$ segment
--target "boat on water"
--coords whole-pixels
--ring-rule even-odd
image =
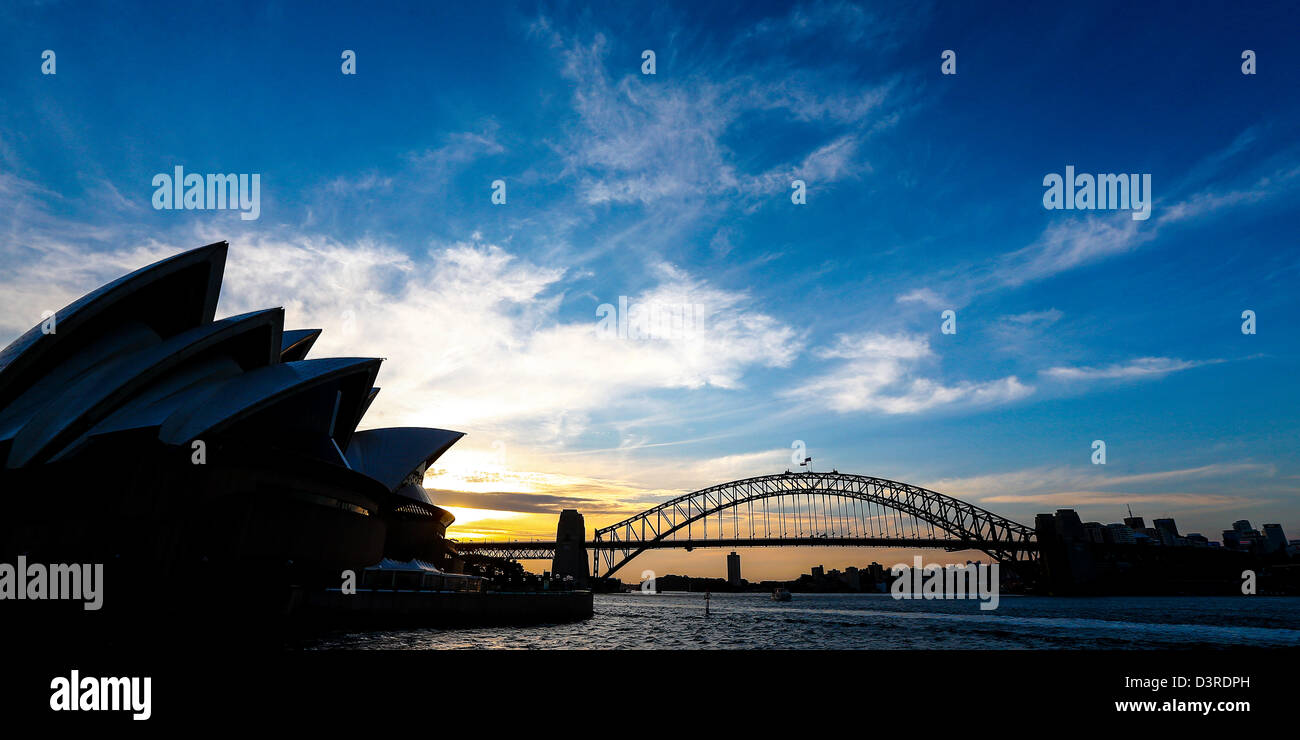
[[[787,602],[792,600],[792,596],[789,590],[783,587],[779,587],[773,590],[771,597],[773,601]]]

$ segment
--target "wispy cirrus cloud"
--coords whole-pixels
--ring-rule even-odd
[[[1042,371],[1043,375],[1057,380],[1068,381],[1122,380],[1163,377],[1168,374],[1202,366],[1225,362],[1219,359],[1205,360],[1185,360],[1163,357],[1141,357],[1126,362],[1094,367],[1090,366],[1055,366]]]
[[[953,305],[949,300],[932,289],[927,287],[921,287],[900,295],[896,297],[896,303],[916,303],[931,308],[939,308]]]
[[[840,412],[874,412],[892,415],[915,414],[940,407],[961,405],[982,406],[1009,402],[1024,398],[1033,393],[1033,388],[1024,384],[1014,375],[987,381],[962,381],[947,383],[925,375],[923,365],[936,359],[927,339],[918,335],[868,333],[856,335],[840,335],[833,346],[817,350],[814,354],[823,359],[838,361],[834,368],[784,393],[786,397],[816,403],[819,407]]]
[[[1295,152],[1290,149],[1253,168],[1247,178],[1237,177],[1237,184],[1204,182],[1257,140],[1258,132],[1252,127],[1237,137],[1227,148],[1209,155],[1166,191],[1172,195],[1157,198],[1150,221],[1134,221],[1127,212],[1088,212],[1055,219],[1044,228],[1034,240],[1021,248],[929,278],[925,286],[896,296],[897,303],[915,303],[929,307],[962,307],[981,295],[1021,287],[1132,252],[1159,240],[1167,229],[1182,224],[1229,213],[1239,208],[1295,197],[1300,167],[1295,166]]]
[[[319,238],[273,238],[233,247],[222,307],[232,313],[284,301],[290,323],[325,327],[317,346],[320,353],[367,354],[389,358],[379,379],[385,388],[371,414],[387,423],[431,424],[436,412],[438,424],[496,430],[516,438],[549,434],[561,438],[581,432],[587,413],[636,402],[644,392],[739,388],[749,368],[787,366],[800,350],[794,329],[761,311],[745,293],[725,290],[664,264],[652,268],[659,282],[631,299],[635,304],[701,304],[707,317],[695,333],[671,341],[610,339],[599,336],[594,301],[589,320],[562,320],[559,315],[569,268],[526,260],[497,245],[473,242],[437,246],[422,256],[412,256],[377,242],[342,244]]]
[[[328,182],[324,187],[332,194],[338,196],[344,196],[375,191],[390,191],[394,182],[393,177],[378,174],[375,170],[356,177],[349,177],[339,176]]]
[[[787,12],[762,19],[737,34],[737,44],[754,47],[762,51],[817,42],[824,46],[833,45],[860,52],[865,49],[888,50],[895,48],[907,37],[907,32],[922,28],[929,20],[925,9],[911,8],[904,14],[894,14],[888,6],[871,7],[846,0],[815,0],[791,5]]]
[[[1003,317],[1003,321],[1012,325],[1021,326],[1047,326],[1055,323],[1061,319],[1063,312],[1053,308],[1045,310],[1025,312]]]
[[[992,279],[996,284],[1014,287],[1028,282],[1042,279],[1116,255],[1130,251],[1155,238],[1154,230],[1141,228],[1141,222],[1131,220],[1125,214],[1123,218],[1091,216],[1052,224],[1046,229],[1035,243],[999,258],[992,272]]]
[[[485,156],[500,154],[505,152],[505,147],[498,139],[497,133],[500,126],[494,122],[489,122],[482,131],[464,131],[449,133],[443,137],[443,143],[438,146],[408,153],[405,158],[419,170],[422,176],[445,180],[453,170]]]
[[[589,319],[562,319],[559,313],[571,269],[522,258],[497,245],[474,241],[441,245],[414,256],[377,240],[341,242],[320,235],[263,233],[232,243],[218,312],[223,316],[282,304],[290,327],[319,327],[325,330],[313,353],[320,355],[388,357],[379,380],[384,389],[367,419],[369,427],[381,423],[443,426],[471,429],[513,439],[568,439],[582,432],[589,412],[639,404],[643,393],[741,388],[751,368],[788,366],[802,349],[794,328],[764,312],[747,293],[723,289],[670,264],[651,265],[655,279],[649,288],[630,298],[632,303],[700,306],[702,320],[691,334],[664,340],[604,338],[597,331],[596,302],[590,303]],[[153,242],[131,248],[86,252],[67,243],[14,264],[0,281],[0,331],[14,337],[39,322],[41,310],[56,310],[104,282],[180,251],[176,246]],[[207,227],[191,238],[191,243],[215,242],[223,236]]]
[[[562,54],[564,75],[574,84],[573,107],[578,118],[561,147],[567,174],[578,178],[580,195],[587,204],[640,204],[705,195],[723,195],[747,201],[789,189],[791,179],[804,178],[824,186],[871,171],[861,146],[865,138],[890,118],[877,114],[886,107],[894,82],[886,81],[865,91],[858,85],[828,86],[826,80],[776,60],[757,73],[740,76],[705,67],[680,77],[641,75],[634,64],[618,72],[609,65],[610,41],[599,32],[586,41],[557,32],[544,17],[532,27]],[[744,165],[724,142],[752,114],[776,109],[798,120],[822,124],[820,132],[804,135],[812,145],[799,160],[757,169]],[[787,20],[806,26],[812,16]],[[828,8],[829,18],[841,12]]]
[[[1190,467],[1134,473],[1111,473],[1107,468],[1093,467],[1041,467],[957,478],[947,478],[929,481],[926,485],[936,490],[955,495],[963,495],[985,501],[991,501],[1000,496],[1015,496],[1082,488],[1104,489],[1122,486],[1133,487],[1174,482],[1184,485],[1194,480],[1226,480],[1245,478],[1272,478],[1276,473],[1276,466],[1265,463],[1216,463]]]

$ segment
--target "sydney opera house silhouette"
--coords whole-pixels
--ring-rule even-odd
[[[0,519],[0,554],[50,562],[102,562],[131,577],[116,580],[118,596],[128,581],[137,585],[188,582],[205,573],[278,587],[288,583],[338,586],[341,570],[414,559],[445,567],[456,554],[445,533],[454,516],[431,501],[421,483],[425,469],[463,435],[459,432],[428,428],[356,429],[379,390],[374,386],[380,358],[307,358],[320,329],[283,329],[284,310],[275,308],[214,320],[228,247],[221,242],[176,255],[114,281],[82,297],[10,344],[0,355],[0,482],[7,512]]]

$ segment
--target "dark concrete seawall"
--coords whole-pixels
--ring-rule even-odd
[[[305,595],[296,612],[304,622],[320,625],[357,626],[389,626],[398,624],[416,626],[465,626],[565,622],[590,618],[594,611],[591,591],[450,593],[359,589],[355,594],[343,594],[336,588]]]

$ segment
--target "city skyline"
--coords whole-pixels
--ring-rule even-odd
[[[790,551],[780,552],[778,548],[739,546],[724,556],[727,548],[715,547],[699,550],[699,554],[673,557],[671,552],[648,552],[638,557],[637,562],[615,577],[627,583],[639,583],[665,575],[694,578],[731,580],[731,557],[743,552],[744,564],[737,569],[750,584],[764,581],[788,581],[807,571],[816,575],[819,568],[828,574],[833,570],[865,569],[865,561],[888,568],[896,564],[907,564],[916,556],[916,550],[875,547],[801,548],[795,561],[789,559]],[[1128,537],[1124,539],[1098,539],[1094,542],[1139,544],[1149,536],[1154,546],[1211,547],[1270,553],[1297,548],[1297,539],[1276,523],[1260,523],[1241,520],[1226,522],[1222,528],[1210,534],[1183,529],[1170,519],[1151,520],[1135,514],[1121,522],[1083,522],[1084,526],[1100,523],[1103,528],[1124,527]],[[965,550],[952,553],[927,551],[923,558],[926,563],[951,564],[994,562],[984,551]],[[1223,541],[1230,530],[1241,536],[1250,534],[1250,529],[1259,541],[1254,548]],[[1173,542],[1141,531],[1162,529],[1161,523],[1167,523],[1185,541]],[[669,563],[669,570],[656,570],[647,566],[651,563]],[[749,569],[756,561],[762,574],[751,578]],[[804,563],[802,571],[789,571],[790,562]],[[1186,541],[1198,535],[1205,538],[1205,543]],[[1138,519],[1144,526],[1133,529],[1128,524]],[[689,572],[679,573],[672,571],[673,566]]]
[[[1240,9],[1252,22],[1215,23],[1215,9],[1105,6],[1068,10],[871,9],[832,2],[749,8],[742,22],[726,8],[682,5],[582,10],[510,4],[488,8],[369,9],[358,15],[326,3],[305,30],[299,9],[279,4],[191,11],[190,27],[170,27],[143,6],[0,10],[17,37],[0,51],[10,68],[31,71],[0,80],[0,192],[7,201],[0,282],[0,345],[108,279],[182,250],[228,238],[232,257],[217,316],[283,304],[289,325],[325,329],[314,352],[384,356],[372,426],[442,426],[468,433],[425,477],[434,501],[457,514],[450,537],[552,538],[561,508],[580,509],[590,528],[607,525],[686,491],[799,466],[880,476],[930,488],[1030,524],[1036,514],[1072,507],[1086,521],[1170,518],[1213,541],[1238,518],[1300,532],[1300,434],[1295,283],[1300,265],[1289,222],[1298,198],[1300,116],[1285,24],[1266,24],[1270,8]],[[1067,172],[1149,175],[1149,219],[1128,211],[1045,209],[1045,178]],[[258,213],[156,207],[156,175],[186,172],[258,174]],[[835,562],[910,560],[910,551],[742,550],[751,580]],[[666,337],[602,336],[602,319],[640,303],[690,320]],[[725,572],[723,550],[642,556],[657,572]],[[1243,49],[1258,53],[1258,73],[1242,74]],[[42,74],[43,51],[57,52],[57,74]],[[806,183],[806,204],[792,203],[792,181]],[[955,50],[955,75],[943,75],[944,50]],[[1255,312],[1255,334],[1242,333],[1243,311]],[[1106,464],[1094,464],[1094,440],[1105,441]],[[644,74],[644,50],[655,51],[654,75]],[[342,72],[353,50],[356,75]]]

